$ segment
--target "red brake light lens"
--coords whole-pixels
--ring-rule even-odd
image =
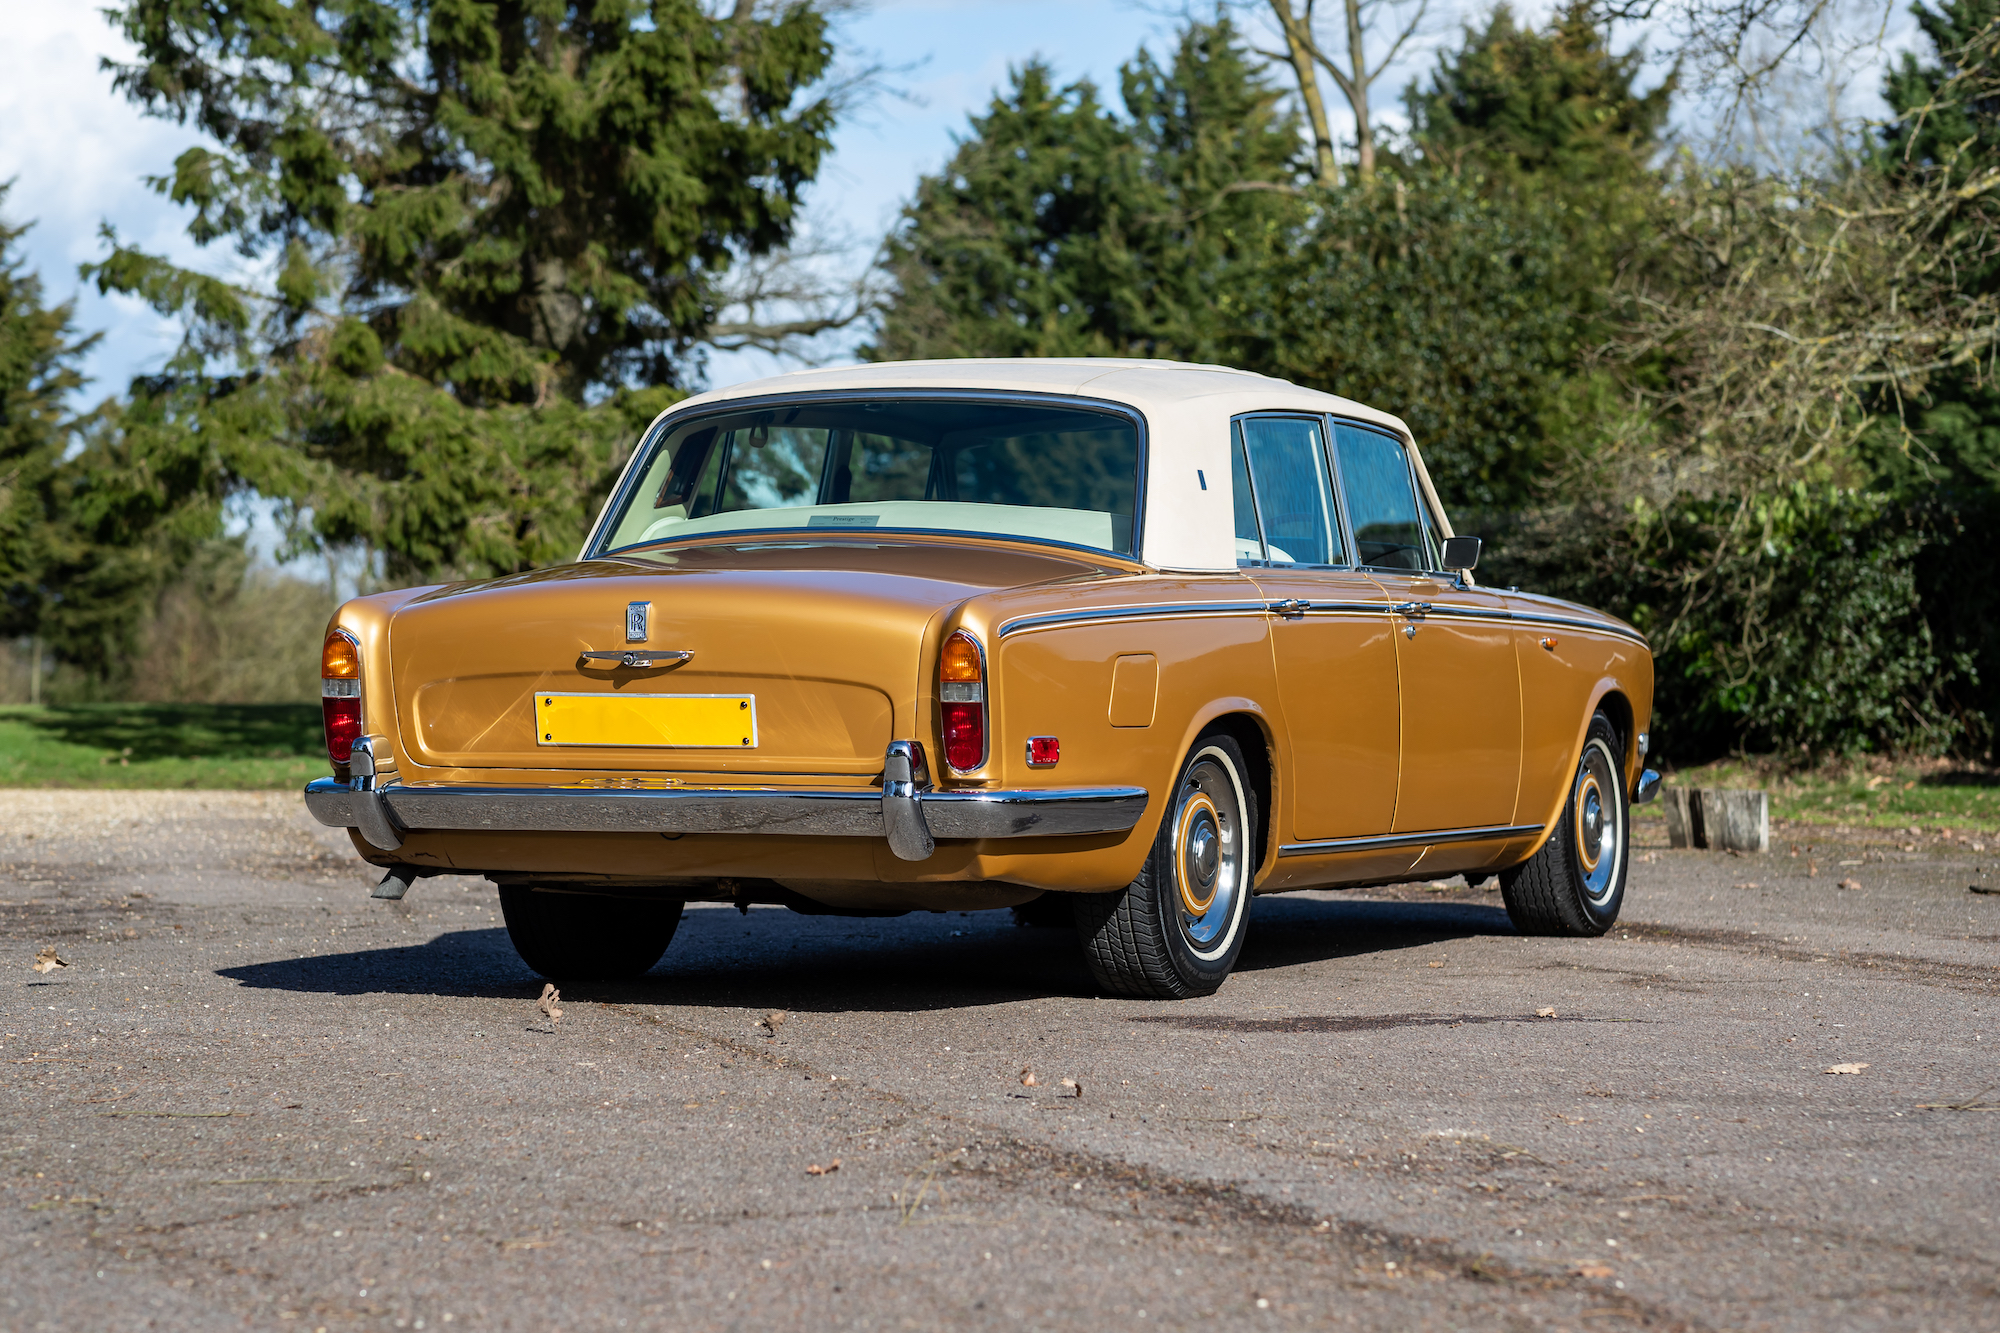
[[[325,736],[329,759],[336,765],[345,766],[351,761],[353,743],[362,733],[362,711],[359,645],[346,631],[335,630],[326,638],[322,655],[322,701]]]
[[[940,697],[945,761],[954,771],[970,771],[983,765],[986,754],[986,703],[984,685],[984,657],[976,640],[962,630],[948,637],[941,654],[940,675]]]

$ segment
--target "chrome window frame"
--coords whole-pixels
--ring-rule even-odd
[[[1348,524],[1345,501],[1332,446],[1331,417],[1323,413],[1281,409],[1259,409],[1233,415],[1230,419],[1232,461],[1237,442],[1242,441],[1247,474],[1250,479],[1252,502],[1258,526],[1262,559],[1251,561],[1238,558],[1237,568],[1264,568],[1275,570],[1352,571],[1359,568],[1351,559],[1345,563],[1275,562],[1269,559],[1268,529],[1263,520],[1254,474],[1242,428],[1244,421],[1260,419],[1307,420],[1318,423],[1321,433],[1321,462],[1325,467],[1332,526],[1329,536],[1339,536],[1344,554],[1359,555]],[[1232,546],[1234,539],[1233,511],[1230,522]]]
[[[1426,551],[1427,557],[1435,553],[1441,559],[1441,546],[1444,527],[1440,515],[1433,511],[1425,488],[1420,483],[1413,458],[1415,446],[1412,440],[1376,423],[1329,414],[1325,436],[1330,466],[1340,493],[1340,507],[1344,524],[1348,521],[1349,507],[1346,501],[1344,477],[1340,474],[1338,452],[1334,445],[1334,431],[1338,426],[1345,425],[1364,430],[1392,441],[1400,448],[1405,465],[1405,471],[1418,514],[1428,530],[1429,537],[1439,548],[1437,552]],[[1427,567],[1415,570],[1355,563],[1352,568],[1368,573],[1441,578],[1450,578],[1448,572]],[[1358,544],[1349,532],[1350,548],[1358,561]]]
[[[976,403],[1006,406],[1077,407],[1107,412],[1131,423],[1138,437],[1130,552],[1008,533],[985,533],[953,528],[883,527],[841,530],[851,535],[918,535],[992,538],[1091,552],[1144,565],[1145,522],[1148,496],[1150,441],[1145,414],[1127,404],[1077,394],[978,390],[884,388],[880,390],[840,390],[806,391],[725,400],[676,411],[671,409],[642,438],[618,485],[604,504],[583,548],[582,560],[630,557],[680,542],[734,536],[777,542],[804,536],[823,541],[834,530],[801,526],[711,530],[613,548],[607,545],[614,514],[622,513],[666,437],[690,418],[810,404],[882,401],[888,399]]]

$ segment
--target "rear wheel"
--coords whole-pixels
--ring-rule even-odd
[[[1501,874],[1503,898],[1512,923],[1523,934],[1550,936],[1599,936],[1607,931],[1619,915],[1626,880],[1629,838],[1629,809],[1621,773],[1622,740],[1606,714],[1594,714],[1558,826],[1533,858]]]
[[[526,965],[555,982],[625,980],[645,974],[661,958],[675,933],[683,911],[683,902],[542,890],[524,886],[502,886],[498,892],[510,939]]]
[[[1115,994],[1154,998],[1187,998],[1216,992],[1233,967],[1243,943],[1257,843],[1254,793],[1244,779],[1246,765],[1235,741],[1225,735],[1202,737],[1183,764],[1153,847],[1136,880],[1115,894],[1075,894],[1075,919],[1093,975],[1104,989]]]

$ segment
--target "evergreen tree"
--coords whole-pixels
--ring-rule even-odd
[[[1961,180],[2000,160],[2000,86],[1987,79],[1964,80],[1968,63],[1981,64],[1990,57],[1994,25],[2000,21],[2000,0],[1946,0],[1935,8],[1917,2],[1910,10],[1933,47],[1928,62],[1913,52],[1905,52],[1885,77],[1884,96],[1895,115],[1883,130],[1885,164],[1890,170],[1947,167]]]
[[[1239,344],[1241,363],[1250,368],[1394,411],[1410,424],[1441,496],[1465,522],[1480,524],[1479,511],[1510,510],[1535,502],[1551,457],[1589,432],[1597,384],[1580,366],[1578,299],[1595,297],[1578,273],[1566,236],[1545,212],[1480,190],[1474,181],[1422,166],[1398,171],[1372,188],[1328,191],[1310,222],[1261,272],[1259,288],[1239,294],[1256,312]]]
[[[51,490],[64,452],[73,439],[74,423],[68,399],[84,382],[76,363],[97,337],[78,338],[70,305],[47,306],[39,277],[27,271],[15,248],[26,227],[10,227],[0,220],[0,594],[0,632],[10,636],[37,632],[48,595],[44,575],[54,537]],[[4,205],[10,188],[0,184],[0,205]]]
[[[278,272],[264,308],[273,345],[290,345],[328,301],[366,324],[390,365],[451,389],[465,402],[534,402],[628,382],[674,383],[684,371],[679,358],[713,318],[716,279],[739,254],[762,254],[788,240],[800,194],[828,149],[834,104],[807,91],[831,66],[825,16],[798,0],[759,18],[749,3],[715,15],[694,0],[610,0],[580,8],[549,0],[327,0],[275,6],[248,0],[131,0],[118,16],[141,58],[116,70],[116,84],[149,113],[195,124],[218,146],[190,148],[155,185],[194,210],[189,232],[202,245],[226,239]],[[224,339],[249,329],[252,312],[225,292],[124,249],[98,270],[103,282],[208,317]]]
[[[949,356],[1139,355],[1211,360],[1224,355],[1243,312],[1238,296],[1245,275],[1297,214],[1300,147],[1294,125],[1275,110],[1278,94],[1254,67],[1231,24],[1190,24],[1165,67],[1144,51],[1121,71],[1125,118],[1105,107],[1088,81],[1058,88],[1049,67],[1037,62],[1013,73],[1010,88],[973,122],[944,172],[924,179],[891,242],[888,263],[897,293],[870,354],[878,359]]]
[[[921,180],[902,228],[891,238],[887,264],[898,290],[868,355],[877,360],[971,356],[1061,356],[1114,354],[1125,346],[1125,311],[1118,298],[1137,285],[1125,234],[1140,203],[1133,198],[1135,145],[1129,132],[1103,106],[1089,81],[1058,88],[1049,66],[1035,61],[1011,74],[1011,88],[972,123],[944,172]]]
[[[571,557],[645,419],[685,392],[731,265],[787,244],[801,195],[828,150],[836,106],[826,17],[811,0],[717,5],[696,0],[607,0],[581,9],[548,0],[329,0],[274,6],[250,0],[129,0],[118,16],[141,54],[115,80],[148,113],[195,123],[212,142],[186,151],[155,185],[191,210],[189,235],[200,244],[230,243],[268,283],[237,285],[118,244],[88,272],[102,290],[133,293],[183,320],[187,335],[167,374],[141,381],[93,435],[91,494],[113,485],[128,459],[179,460],[159,473],[199,484],[200,495],[248,488],[287,506],[296,549],[355,545],[379,554],[398,583],[506,574]]]
[[[101,335],[77,336],[71,304],[47,306],[40,281],[12,251],[25,228],[0,226],[0,596],[0,634],[40,636],[60,659],[86,664],[98,679],[116,678],[138,645],[156,595],[199,547],[222,539],[222,501],[227,489],[202,438],[179,421],[164,431],[140,426],[146,411],[111,402],[79,415],[70,402],[85,382],[76,363]]]
[[[1442,56],[1429,88],[1411,87],[1404,97],[1413,122],[1412,138],[1426,155],[1460,167],[1473,165],[1506,178],[1535,177],[1538,189],[1557,181],[1596,192],[1627,187],[1648,174],[1670,111],[1674,79],[1642,95],[1634,91],[1644,58],[1638,49],[1614,56],[1587,0],[1572,0],[1541,33],[1518,26],[1510,8],[1502,3],[1491,12],[1483,29],[1468,28],[1463,46]]]

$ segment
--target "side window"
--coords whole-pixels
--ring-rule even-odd
[[[1232,486],[1233,494],[1235,552],[1238,561],[1263,561],[1264,549],[1248,467],[1241,425],[1232,426]]]
[[[1323,440],[1323,422],[1316,418],[1251,417],[1240,422],[1239,428],[1252,484],[1267,560],[1279,564],[1337,565],[1347,563],[1334,516],[1331,486]],[[1244,533],[1239,507],[1238,538]]]
[[[1429,526],[1422,513],[1403,443],[1393,437],[1340,422],[1335,428],[1335,444],[1342,489],[1357,547],[1357,561],[1366,567],[1420,572],[1436,565],[1429,548]]]

